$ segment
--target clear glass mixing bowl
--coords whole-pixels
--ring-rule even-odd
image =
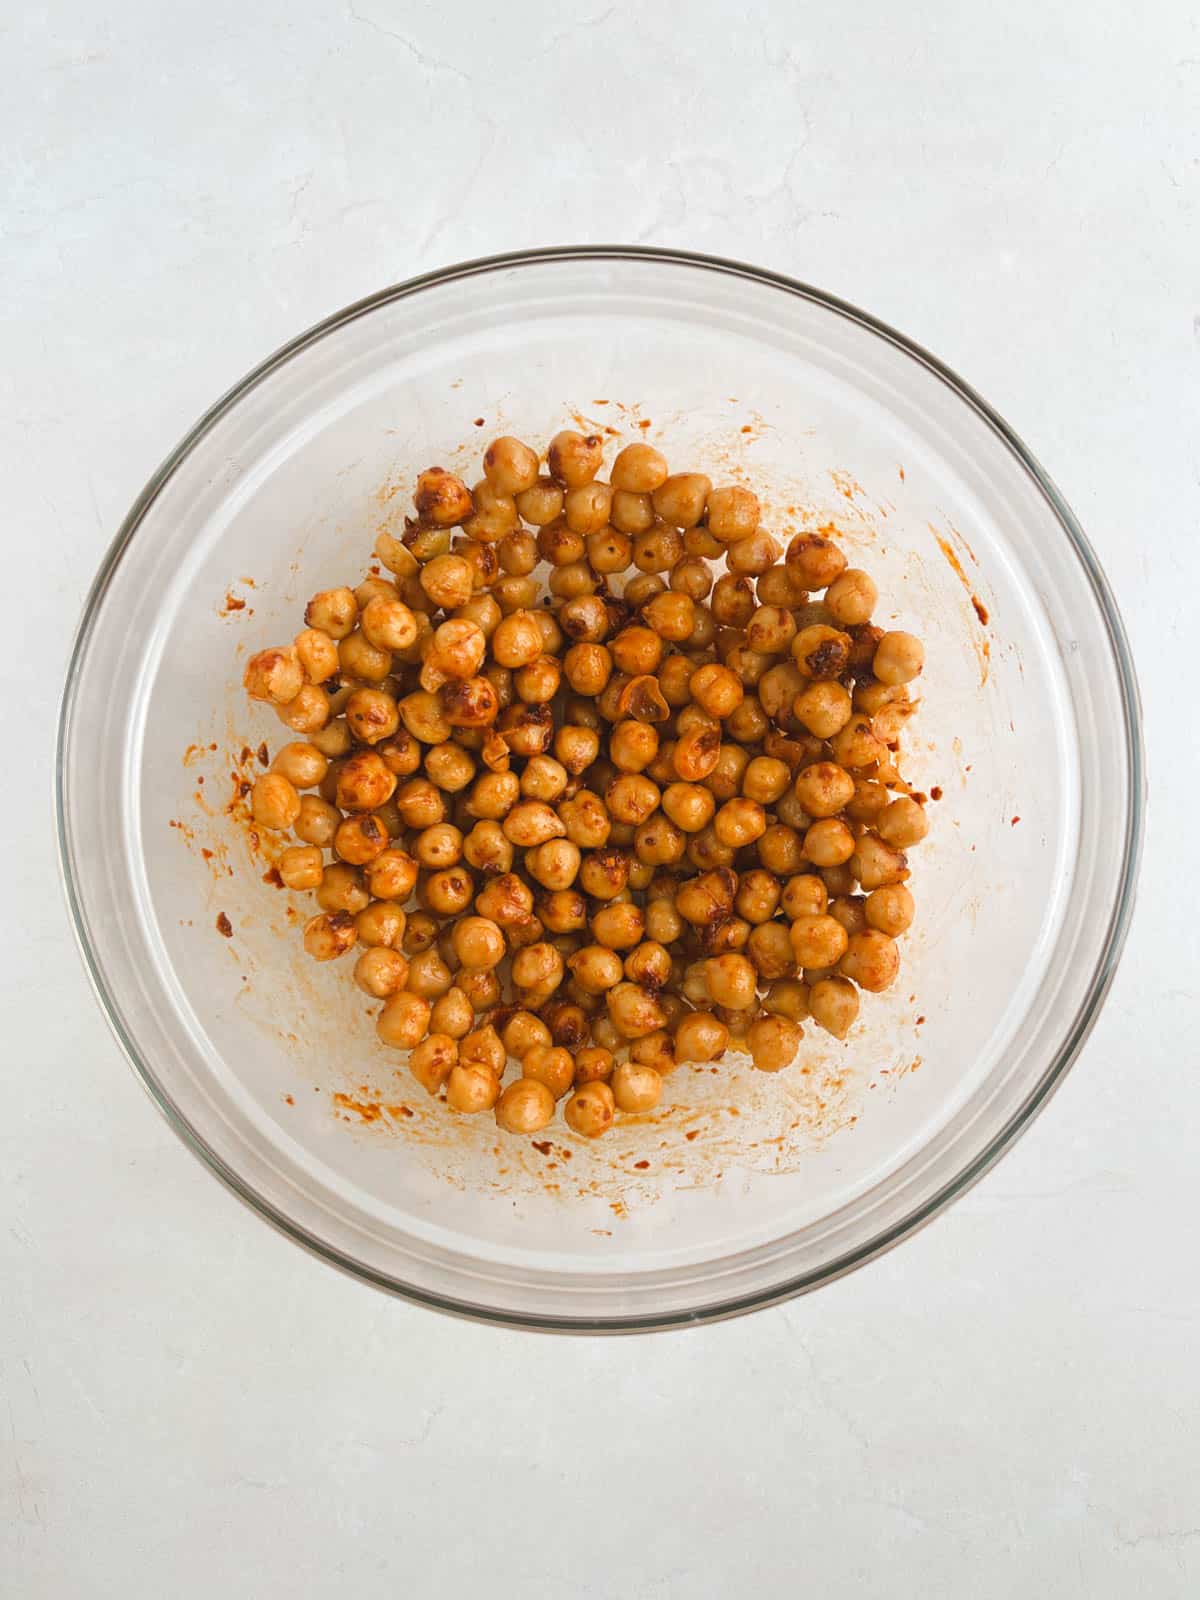
[[[1112,977],[1129,918],[1139,849],[1143,776],[1136,688],[1127,644],[1110,592],[1079,527],[1042,470],[1000,418],[936,360],[863,313],[792,281],[729,262],[653,250],[561,249],[475,262],[406,283],[339,313],[271,357],[214,406],[149,482],[109,551],[86,606],[67,681],[60,731],[58,800],[63,870],[80,942],[103,1008],[131,1061],[180,1136],[262,1216],[331,1261],[376,1284],[453,1312],[533,1327],[622,1331],[701,1321],[757,1307],[824,1283],[894,1244],[966,1189],[1033,1118],[1080,1049]],[[362,571],[377,528],[398,526],[421,465],[463,465],[499,430],[542,441],[576,414],[618,438],[657,441],[675,462],[753,480],[778,531],[829,523],[879,581],[884,612],[925,637],[928,659],[907,774],[932,793],[935,828],[914,862],[919,916],[896,990],[868,1001],[849,1044],[809,1036],[798,1067],[768,1078],[731,1059],[717,1073],[675,1073],[662,1111],[587,1148],[557,1126],[537,1148],[428,1103],[381,1045],[345,972],[309,963],[244,828],[225,813],[235,761],[284,730],[240,692],[244,653],[291,636],[308,593]]]

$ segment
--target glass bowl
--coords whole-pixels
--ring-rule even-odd
[[[1134,670],[1113,599],[1082,532],[1044,472],[987,404],[929,355],[867,315],[798,283],[729,261],[627,247],[548,250],[469,263],[397,286],[333,316],[274,355],[217,402],[155,474],[126,519],[94,582],[71,661],[59,733],[58,812],[66,890],[92,981],[123,1048],[180,1137],[262,1216],[327,1259],[375,1284],[452,1312],[531,1327],[594,1331],[663,1328],[742,1312],[818,1286],[890,1247],[966,1189],[1026,1127],[1080,1050],[1110,983],[1129,921],[1142,826],[1142,757]],[[754,1075],[740,1058],[669,1077],[663,1108],[590,1146],[555,1124],[542,1141],[500,1139],[491,1118],[455,1118],[423,1095],[375,1033],[347,971],[313,965],[239,809],[238,784],[260,743],[291,737],[239,688],[245,653],[291,637],[308,594],[364,571],[376,530],[401,527],[416,470],[434,461],[474,475],[485,440],[502,430],[541,442],[574,418],[618,442],[649,438],[679,464],[754,482],[775,531],[828,525],[880,582],[880,620],[920,632],[928,646],[920,715],[906,741],[906,776],[930,793],[934,827],[913,864],[919,914],[894,991],[865,998],[860,1024],[844,1046],[810,1029],[796,1067]]]

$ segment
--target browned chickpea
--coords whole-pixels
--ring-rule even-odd
[[[364,866],[380,855],[387,848],[388,834],[385,826],[376,814],[358,814],[342,821],[336,830],[333,842],[335,852],[341,860],[356,866]]]
[[[593,1138],[602,1136],[612,1125],[615,1115],[615,1102],[612,1092],[607,1083],[600,1081],[591,1081],[581,1085],[571,1096],[564,1107],[564,1118],[571,1130],[584,1137]]]
[[[532,800],[520,800],[505,816],[502,825],[505,836],[516,846],[526,849],[566,835],[566,826],[555,810],[544,802]]]
[[[653,813],[659,804],[660,792],[657,786],[649,779],[640,774],[621,773],[606,787],[605,800],[609,814],[616,821],[635,824],[642,822]]]
[[[868,573],[860,569],[848,568],[829,585],[825,597],[825,603],[834,621],[843,626],[861,625],[869,620],[878,598],[878,589]]]
[[[594,480],[588,483],[567,489],[564,499],[564,515],[567,525],[573,532],[585,536],[599,532],[608,526],[612,500],[612,490],[609,484]],[[583,549],[575,559],[581,559],[584,553]]]
[[[555,1100],[566,1094],[573,1084],[575,1073],[574,1059],[568,1049],[556,1046],[534,1045],[521,1058],[522,1074],[524,1078],[543,1086]]]
[[[346,720],[354,735],[360,742],[374,745],[390,738],[397,732],[399,725],[399,712],[396,700],[384,690],[361,687],[353,691],[347,700],[345,710]]]
[[[659,638],[675,642],[681,642],[689,638],[695,622],[695,603],[688,594],[673,591],[669,591],[652,598],[642,610],[643,619]]]
[[[733,544],[754,534],[759,524],[760,506],[756,495],[739,484],[712,489],[708,496],[707,528],[722,543]]]
[[[739,575],[761,576],[771,569],[778,560],[781,553],[781,546],[773,537],[761,531],[751,536],[743,539],[730,547],[727,554],[727,565],[730,572]]]
[[[513,669],[527,665],[538,658],[543,652],[543,639],[540,627],[532,613],[525,611],[515,613],[501,621],[492,636],[491,645],[495,660],[502,666]]]
[[[669,572],[684,556],[683,538],[679,531],[666,522],[656,521],[649,527],[633,536],[632,562],[641,574],[651,575]],[[625,597],[633,604],[641,603],[638,599],[631,596],[628,584]]]
[[[493,595],[500,608],[502,615],[510,615],[519,610],[528,610],[536,604],[538,587],[533,578],[512,576],[506,576],[495,585]]]
[[[828,539],[816,534],[799,534],[789,544],[785,557],[787,565],[796,572],[798,582],[808,591],[825,589],[837,579],[846,568],[846,560],[841,551]]]
[[[928,817],[924,807],[911,798],[903,795],[891,801],[881,813],[876,823],[877,832],[889,845],[902,850],[918,843],[926,837],[929,829]]]
[[[582,848],[598,848],[607,843],[611,830],[611,823],[606,810],[600,798],[589,790],[581,790],[569,800],[562,802],[558,808],[559,815],[566,828],[568,837]]]
[[[583,929],[587,922],[587,907],[585,898],[577,889],[569,889],[552,891],[538,900],[538,912],[546,930],[554,934],[563,934]]]
[[[398,599],[377,596],[369,600],[361,614],[360,624],[364,637],[370,645],[385,653],[406,649],[414,643],[418,636],[418,624],[412,610]]]
[[[461,1064],[485,1067],[498,1078],[503,1074],[507,1063],[506,1050],[496,1030],[488,1023],[467,1034],[459,1044],[459,1060]]]
[[[561,515],[564,497],[563,488],[550,477],[541,476],[528,489],[518,492],[515,497],[518,510],[522,519],[533,526],[542,527],[554,521]]]
[[[848,936],[839,922],[827,914],[802,916],[792,922],[790,936],[794,956],[798,965],[805,968],[829,968],[835,965],[847,948]]]
[[[440,935],[441,925],[436,917],[424,910],[415,912],[409,915],[403,941],[403,948],[406,954],[413,956],[432,949]]]
[[[884,760],[887,754],[886,747],[875,735],[870,719],[855,713],[830,742],[835,760],[845,768],[858,769],[874,765]]]
[[[813,624],[799,630],[792,641],[791,654],[800,672],[809,679],[822,680],[834,680],[846,671],[851,643],[848,635],[824,624]]]
[[[392,901],[373,900],[355,916],[359,942],[367,947],[381,945],[400,949],[406,928],[407,918],[405,912]]]
[[[899,971],[899,951],[894,939],[876,929],[868,929],[851,937],[847,948],[838,963],[838,970],[841,975],[850,979],[861,988],[871,992],[879,992],[892,985]]]
[[[473,508],[470,494],[462,481],[441,467],[433,467],[419,474],[413,498],[414,504],[422,521],[437,528],[448,528],[463,522],[470,516]]]
[[[710,791],[702,785],[676,782],[668,785],[662,796],[662,808],[673,823],[687,833],[697,833],[712,820],[715,810],[715,800]]]
[[[626,560],[618,567],[613,567],[608,570],[623,571],[632,561],[632,551],[631,536],[636,536],[649,530],[656,520],[652,499],[650,495],[614,489],[610,515],[613,527],[619,536],[626,539],[628,547]]]
[[[460,1061],[451,1068],[446,1085],[446,1103],[452,1110],[467,1114],[476,1114],[491,1109],[498,1101],[501,1092],[499,1078],[488,1066],[475,1063],[465,1065]]]
[[[659,737],[653,725],[631,720],[625,720],[616,724],[611,733],[609,743],[609,755],[612,762],[621,772],[641,772],[655,757],[659,744]]]
[[[421,766],[422,752],[419,744],[406,730],[400,729],[395,735],[376,746],[376,753],[387,769],[397,777],[407,777]]]
[[[478,482],[471,491],[475,511],[462,526],[467,542],[455,541],[454,551],[473,561],[477,568],[477,588],[484,586],[478,580],[483,579],[485,584],[498,568],[498,553],[493,547],[519,524],[516,499],[497,490],[485,479]]]
[[[767,716],[777,723],[784,724],[796,697],[804,687],[805,679],[792,661],[778,663],[767,670],[761,677],[757,686],[758,698]]]
[[[603,444],[599,435],[591,434],[585,436],[570,430],[563,430],[556,434],[550,442],[547,458],[550,475],[569,490],[590,483],[603,463]]]
[[[855,851],[847,864],[847,869],[866,891],[903,882],[909,875],[906,857],[903,852],[894,849],[875,834],[866,831],[857,839]]]
[[[497,552],[501,567],[508,575],[526,577],[533,573],[539,558],[537,543],[533,535],[522,529],[508,533],[500,542]]]
[[[770,825],[759,840],[757,848],[760,863],[768,871],[784,880],[801,871],[804,862],[802,838],[796,830],[783,823]]]
[[[430,781],[444,793],[457,794],[470,784],[476,773],[476,765],[470,754],[457,743],[449,742],[429,748],[426,752],[424,763],[425,772]]]
[[[255,781],[251,793],[251,807],[254,820],[259,826],[272,830],[290,830],[300,814],[301,798],[293,784],[280,773],[272,771],[261,776]]]
[[[689,685],[693,699],[706,713],[718,719],[728,717],[744,700],[744,689],[738,677],[726,667],[715,664],[701,666],[692,676]]]
[[[408,1063],[409,1069],[416,1081],[431,1095],[438,1093],[457,1063],[458,1049],[455,1037],[443,1030],[432,1031],[414,1047]]]
[[[567,838],[557,838],[545,842],[527,851],[525,857],[525,869],[536,882],[550,890],[561,890],[569,888],[576,880],[581,862],[581,853],[578,846]]]
[[[796,964],[790,941],[788,928],[780,922],[765,921],[752,928],[745,947],[746,955],[763,981],[768,982],[789,976],[795,972]]]
[[[278,871],[283,884],[290,890],[299,891],[316,889],[320,885],[323,873],[323,858],[321,850],[313,845],[289,847],[283,851],[278,863]]]
[[[554,1117],[555,1097],[545,1084],[531,1077],[525,1077],[509,1085],[502,1093],[496,1105],[495,1114],[497,1125],[506,1132],[521,1135],[532,1134],[545,1128]]]
[[[716,868],[680,885],[675,898],[675,908],[679,915],[696,928],[722,921],[731,914],[737,883],[737,876],[727,868]]]
[[[381,683],[391,673],[393,662],[392,653],[371,643],[361,631],[354,631],[338,644],[339,669],[343,678],[374,684]]]
[[[804,839],[804,857],[818,867],[836,866],[849,861],[855,850],[856,843],[855,838],[845,823],[836,818],[824,818],[813,823],[806,832]]]
[[[884,632],[878,643],[872,663],[872,670],[876,678],[882,683],[890,686],[908,683],[921,673],[924,663],[924,651],[920,640],[911,634],[901,631]]]
[[[741,704],[734,709],[725,720],[725,734],[740,745],[759,743],[770,730],[770,722],[758,698],[751,694],[745,696]]]
[[[318,630],[334,640],[340,641],[351,633],[358,618],[358,605],[354,592],[345,586],[316,593],[305,606],[304,619],[307,628]]]
[[[797,695],[793,705],[794,716],[815,736],[822,739],[832,739],[849,721],[852,713],[851,698],[847,690],[839,683],[832,681],[814,681]]]
[[[585,994],[600,995],[614,987],[623,977],[623,963],[616,951],[594,943],[577,951],[568,958],[567,965],[577,985]]]
[[[784,1016],[794,1021],[803,1021],[809,1014],[809,986],[796,978],[783,977],[769,983],[763,999],[764,1008],[768,1014]]]
[[[511,969],[513,982],[518,989],[533,989],[541,987],[556,987],[562,980],[564,969],[563,958],[554,946],[546,942],[538,942],[521,949],[513,960]]]
[[[642,607],[658,595],[667,592],[667,585],[661,577],[653,573],[640,573],[637,577],[630,579],[626,585],[623,597],[624,603],[636,610]]]
[[[494,970],[488,969],[467,969],[458,974],[457,985],[477,1012],[489,1012],[499,1003],[501,991],[499,981]]]
[[[754,612],[746,625],[745,644],[750,650],[767,655],[782,655],[787,651],[796,632],[796,626],[790,610],[777,606],[761,605]]]
[[[614,1100],[618,1109],[627,1113],[645,1112],[652,1109],[660,1102],[662,1091],[662,1078],[653,1066],[630,1060],[618,1063],[612,1073],[611,1086]]]
[[[704,723],[692,727],[677,740],[673,754],[674,767],[678,777],[688,783],[700,782],[709,776],[716,766],[721,750],[721,737],[719,725]]]
[[[431,1009],[429,1001],[419,995],[402,991],[387,1001],[379,1015],[376,1026],[378,1036],[384,1044],[397,1048],[411,1049],[420,1043],[427,1033]]]
[[[796,570],[786,564],[774,566],[759,576],[756,585],[756,593],[759,604],[781,606],[792,609],[807,601],[807,591],[800,582]]]
[[[594,595],[600,581],[585,560],[555,568],[551,573],[547,586],[552,596],[564,600]]]
[[[510,685],[504,684],[504,694],[494,678],[502,670],[490,666],[485,674],[464,680],[450,680],[443,684],[431,706],[426,702],[418,713],[406,712],[405,707],[419,697],[410,695],[400,707],[409,730],[426,743],[444,743],[450,738],[452,729],[483,729],[493,723],[502,707],[511,701]]]
[[[623,980],[606,993],[606,1002],[609,1018],[624,1039],[635,1039],[644,1036],[664,1026],[666,1018],[656,998],[636,984]]]
[[[344,718],[329,720],[324,727],[311,733],[308,742],[328,760],[338,759],[349,754],[354,743],[349,727]]]
[[[293,825],[293,830],[300,839],[309,844],[325,848],[331,846],[336,829],[341,820],[341,813],[331,804],[316,796],[304,795],[301,799],[298,813]]]
[[[498,965],[506,953],[505,937],[497,924],[482,916],[467,916],[455,925],[451,936],[454,953],[464,968],[491,969]]]
[[[454,982],[454,976],[436,945],[411,955],[405,987],[407,992],[420,996],[431,1003],[450,990]]]
[[[839,921],[850,937],[864,930],[869,926],[865,913],[866,898],[856,895],[841,895],[834,898],[829,905],[829,914]]]
[[[738,629],[744,629],[755,611],[754,591],[745,577],[727,574],[718,579],[712,592],[710,607],[713,617],[720,625]]]
[[[639,907],[628,901],[606,903],[592,918],[592,932],[599,945],[616,950],[629,949],[638,944],[645,932],[645,915]]]
[[[911,926],[915,913],[915,908],[912,894],[904,884],[896,883],[881,887],[871,892],[866,898],[864,912],[867,925],[893,937],[903,933]]]
[[[430,1019],[431,1037],[439,1034],[459,1041],[468,1034],[473,1026],[474,1012],[470,1002],[460,988],[453,986],[433,1001]]]
[[[516,495],[531,488],[538,480],[538,457],[531,448],[513,436],[500,436],[491,442],[484,453],[483,468],[487,480],[498,492],[508,495]]]
[[[829,896],[854,894],[857,884],[852,862],[841,865],[817,869]]]
[[[751,760],[747,751],[733,743],[722,744],[714,769],[703,779],[703,785],[720,802],[728,801],[739,795]],[[725,731],[732,725],[732,717]]]
[[[402,954],[388,946],[378,945],[366,949],[359,957],[354,968],[353,977],[357,986],[366,993],[377,999],[386,999],[403,989],[408,973],[408,962]]]
[[[734,902],[738,915],[754,924],[766,922],[774,915],[779,906],[783,887],[774,875],[760,868],[741,875]]]
[[[375,538],[374,553],[383,565],[400,578],[408,577],[416,573],[418,562],[412,553],[402,541],[385,531],[380,531]]]
[[[499,820],[504,818],[519,798],[519,779],[515,773],[507,771],[483,773],[471,787],[467,806],[468,814],[478,819]]]
[[[463,680],[476,676],[483,663],[487,646],[487,639],[482,628],[471,620],[454,618],[442,623],[433,633],[426,652],[426,664],[448,678]]]
[[[841,811],[853,796],[855,782],[842,767],[832,762],[816,762],[802,769],[794,783],[794,793],[808,815],[813,818],[831,817]]]
[[[280,648],[274,647],[260,651],[251,657],[247,664],[243,680],[245,689],[252,699],[271,702],[283,707],[295,700],[305,685],[305,673],[297,648],[289,646]]]
[[[475,586],[475,577],[473,565],[463,555],[450,553],[437,556],[422,568],[419,580],[422,590],[435,605],[448,609],[462,606],[470,599]]]
[[[397,780],[379,755],[372,751],[361,751],[348,758],[338,771],[336,787],[336,802],[341,809],[358,812],[372,811],[391,798],[396,789]]]
[[[558,691],[562,675],[560,663],[551,655],[545,655],[517,670],[514,681],[518,697],[528,705],[537,705],[548,703]]]
[[[556,521],[539,530],[536,541],[540,556],[553,567],[560,568],[576,564],[584,560],[586,549],[584,533],[570,527],[564,518]]]
[[[423,901],[433,913],[439,916],[455,915],[464,911],[474,896],[474,883],[470,872],[459,866],[432,873],[423,886]]]
[[[275,711],[281,722],[295,732],[311,736],[316,734],[329,722],[332,712],[330,697],[320,685],[304,684],[294,698],[285,705],[275,705]]]
[[[418,863],[404,851],[394,848],[388,848],[377,854],[367,865],[366,877],[371,893],[375,898],[405,901],[415,888],[418,875]]]
[[[338,671],[339,661],[336,642],[321,629],[306,628],[295,636],[294,647],[308,682],[313,685],[324,683]]]
[[[577,1085],[591,1082],[606,1081],[610,1078],[614,1069],[614,1056],[610,1049],[598,1046],[589,1046],[579,1051],[574,1058],[575,1071],[574,1080]]]
[[[692,528],[702,520],[712,486],[710,478],[698,473],[681,473],[668,476],[653,492],[652,497],[655,513],[664,521],[680,529]]]
[[[661,991],[670,979],[672,969],[670,952],[661,944],[651,939],[636,945],[625,958],[623,968],[626,978],[654,993]],[[622,943],[616,948],[628,948],[628,933],[632,931],[633,923],[631,918],[628,924],[614,935],[606,931],[602,943],[614,936],[621,937]],[[611,907],[600,913],[592,925],[595,932],[600,918],[620,910],[620,907]],[[630,907],[640,919],[644,915],[635,907]]]
[[[620,451],[614,461],[611,474],[613,488],[641,494],[650,494],[664,483],[668,475],[666,458],[654,447],[644,443],[632,443]]]
[[[663,946],[670,945],[681,937],[683,930],[683,920],[672,898],[650,898],[646,908],[646,932],[649,939]]]
[[[544,1021],[526,1010],[517,1009],[504,1023],[500,1031],[502,1041],[508,1054],[522,1061],[529,1051],[536,1047],[550,1048],[552,1041],[550,1030]]]
[[[354,946],[358,937],[353,915],[345,911],[318,914],[307,922],[303,931],[303,944],[306,951],[313,959],[322,962],[338,958]]]
[[[737,797],[726,802],[715,814],[713,825],[718,841],[734,849],[738,849],[750,844],[763,835],[767,826],[766,813],[763,807],[754,801],[743,797]]]
[[[718,1005],[739,1009],[754,1004],[757,977],[754,967],[746,957],[737,953],[727,953],[708,959],[704,965],[705,981],[709,998]]]
[[[749,761],[742,775],[742,792],[746,797],[763,805],[771,805],[781,797],[791,782],[790,770],[785,762],[770,756],[758,756]]]
[[[423,776],[410,779],[397,790],[394,798],[397,809],[406,827],[420,829],[429,828],[445,819],[447,812],[447,804],[444,793]]]
[[[776,1014],[759,1019],[752,1023],[747,1031],[746,1040],[755,1068],[762,1071],[775,1072],[790,1066],[794,1061],[803,1035],[799,1025],[786,1017]]]
[[[597,643],[580,642],[574,645],[568,650],[563,662],[563,668],[569,684],[576,693],[589,696],[599,695],[607,684],[612,672],[612,657],[606,647]]]
[[[676,1025],[674,1037],[676,1059],[681,1062],[705,1063],[718,1059],[727,1049],[729,1038],[729,1028],[708,1011],[696,1011],[685,1014]]]
[[[628,881],[630,863],[627,855],[617,847],[593,851],[583,859],[579,876],[579,887],[583,892],[606,902],[615,899],[625,888]]]
[[[662,658],[663,650],[662,639],[649,627],[634,625],[624,629],[612,639],[609,647],[616,666],[620,671],[631,676],[654,673]]]

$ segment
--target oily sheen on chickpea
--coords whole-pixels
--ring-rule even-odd
[[[312,595],[293,641],[255,653],[243,675],[251,699],[271,705],[289,734],[249,796],[256,827],[296,836],[279,857],[281,883],[317,900],[302,943],[316,961],[353,954],[353,982],[375,1003],[378,1038],[408,1054],[413,1079],[460,1114],[492,1111],[501,1131],[528,1136],[561,1115],[573,1132],[591,1138],[661,1102],[664,1078],[683,1063],[714,1063],[733,1047],[769,1073],[794,1063],[807,1021],[843,1040],[858,1019],[861,993],[887,989],[900,971],[899,941],[916,917],[907,854],[929,831],[924,801],[901,777],[898,748],[925,658],[917,636],[874,624],[878,587],[825,533],[802,532],[785,545],[762,526],[754,491],[670,466],[650,443],[627,444],[605,469],[602,438],[564,430],[541,453],[512,436],[493,439],[473,487],[436,465],[420,473],[403,535],[379,534],[371,576]]]

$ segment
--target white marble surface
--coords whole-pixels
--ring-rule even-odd
[[[16,1597],[417,1594],[715,1596],[731,1593],[948,1597],[1194,1595],[1200,1587],[1196,1015],[1194,597],[1200,587],[1200,40],[1194,6],[1060,4],[860,6],[471,5],[459,0],[58,4],[9,8],[0,26],[7,85],[0,103],[0,437],[9,683],[2,722],[16,773],[0,790],[5,873],[0,1170],[0,1589]],[[1090,530],[1126,613],[1142,673],[1154,792],[1139,916],[1109,1007],[1070,1080],[1022,1144],[952,1212],[879,1264],[790,1307],[686,1336],[559,1342],[455,1323],[386,1299],[318,1264],[256,1222],[185,1153],[135,1084],[93,1006],[68,934],[54,866],[49,795],[54,709],[70,633],[91,571],[146,474],[215,395],[290,334],[357,295],[454,259],[533,243],[646,241],[729,253],[807,278],[887,317],[958,368],[1009,417],[1047,465]]]

